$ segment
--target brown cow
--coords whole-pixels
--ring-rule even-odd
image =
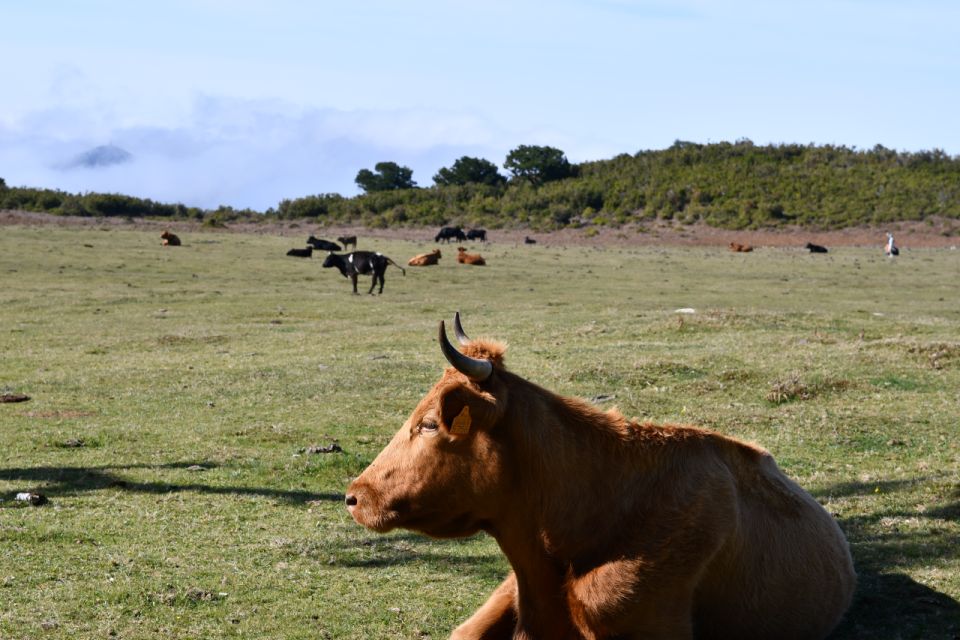
[[[172,233],[168,230],[165,230],[161,235],[162,242],[162,246],[181,246],[181,241],[179,237]]]
[[[729,246],[731,251],[738,252],[753,252],[753,247],[748,244],[744,244],[733,242],[731,242]]]
[[[440,250],[437,249],[428,253],[422,254],[415,256],[408,261],[408,266],[424,266],[437,265],[439,260],[442,256]]]
[[[347,490],[346,505],[355,521],[379,533],[402,527],[437,537],[463,537],[483,530],[494,537],[514,569],[482,607],[452,634],[457,639],[735,638],[739,639],[824,638],[850,605],[856,579],[847,543],[838,525],[826,510],[780,470],[769,453],[761,448],[705,429],[630,421],[615,410],[605,412],[581,400],[558,396],[508,371],[504,365],[505,346],[492,340],[469,340],[460,327],[458,313],[454,325],[463,352],[449,344],[442,321],[439,330],[440,347],[451,364],[389,444]]]
[[[479,254],[469,254],[464,247],[458,247],[458,252],[457,259],[458,263],[480,266],[486,265],[485,259]]]
[[[348,236],[342,236],[336,239],[344,246],[344,249],[348,248],[351,244],[356,250],[357,242],[357,235],[352,235]]]

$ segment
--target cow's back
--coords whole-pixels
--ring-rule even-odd
[[[385,264],[381,265],[384,261],[381,255],[374,252],[366,251],[355,251],[347,255],[347,261],[353,271],[358,274],[365,275],[377,270],[382,266],[385,267]]]
[[[718,435],[722,439],[719,448],[734,481],[738,514],[737,526],[709,564],[697,590],[694,606],[694,621],[697,638],[823,638],[837,624],[852,600],[856,578],[847,542],[835,519],[808,493],[783,473],[768,452]]]

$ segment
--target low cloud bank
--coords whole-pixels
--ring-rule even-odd
[[[196,100],[189,114],[176,124],[128,124],[94,111],[95,107],[50,110],[25,116],[10,124],[0,123],[0,175],[8,185],[58,189],[69,192],[97,192],[118,193],[212,209],[220,205],[261,210],[276,206],[282,199],[322,193],[358,194],[354,179],[359,169],[372,168],[379,161],[392,161],[414,170],[413,179],[421,186],[431,186],[434,173],[463,155],[482,157],[500,165],[511,148],[521,143],[541,143],[499,131],[496,126],[472,115],[424,110],[346,112],[332,109],[295,109],[280,102],[250,101],[206,97]],[[99,148],[116,149],[112,156],[129,153],[122,161],[104,163],[81,161]]]

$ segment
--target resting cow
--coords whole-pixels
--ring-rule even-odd
[[[349,236],[341,236],[336,239],[342,244],[343,244],[345,249],[352,245],[354,249],[356,249],[357,243],[357,235],[351,235]]]
[[[436,249],[431,252],[417,255],[412,258],[408,261],[408,266],[424,266],[437,265],[442,256],[439,249]]]
[[[729,246],[731,251],[738,252],[753,252],[753,247],[748,244],[744,244],[733,242],[731,242]]]
[[[326,240],[317,238],[311,234],[306,242],[315,249],[322,251],[340,251],[341,249],[340,245]]]
[[[161,233],[162,246],[181,246],[181,241],[179,237],[172,233],[168,230],[166,230]]]
[[[334,267],[338,268],[344,277],[349,277],[352,281],[353,293],[358,294],[357,285],[358,275],[373,275],[372,282],[368,294],[372,294],[374,288],[379,280],[379,294],[382,294],[384,285],[384,274],[389,264],[400,268],[405,277],[405,270],[386,256],[378,252],[357,251],[346,254],[328,254],[322,266],[326,268]]]
[[[525,244],[536,244],[537,242],[535,239],[528,236],[525,236],[524,241]]]
[[[294,248],[290,249],[286,254],[287,256],[308,258],[312,257],[313,247],[309,246],[302,249]]]
[[[467,264],[479,266],[483,266],[486,265],[485,259],[479,254],[469,254],[464,247],[458,247],[457,262],[463,264]]]
[[[482,607],[453,633],[453,639],[603,639],[623,638],[810,639],[826,637],[850,604],[856,579],[847,543],[832,515],[780,470],[769,453],[761,448],[709,430],[628,420],[615,410],[605,412],[584,401],[558,396],[505,369],[503,343],[468,339],[456,316],[454,326],[463,351],[451,345],[440,322],[439,345],[450,365],[388,445],[346,491],[346,505],[355,522],[381,533],[400,527],[443,538],[469,536],[483,530],[495,538],[513,570]]]
[[[804,247],[811,253],[828,253],[828,249],[826,247],[808,242]]]

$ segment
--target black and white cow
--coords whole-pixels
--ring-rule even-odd
[[[353,293],[358,294],[357,285],[358,275],[373,275],[372,283],[368,294],[372,294],[374,288],[379,280],[379,289],[378,293],[382,294],[384,283],[384,275],[388,265],[399,267],[405,277],[405,269],[386,256],[378,252],[362,251],[356,251],[346,254],[329,253],[322,266],[326,268],[334,267],[338,268],[343,276],[351,278],[353,286]]]
[[[341,247],[336,243],[317,238],[311,234],[306,242],[317,250],[326,251],[340,251]]]
[[[460,226],[455,227],[442,227],[435,237],[435,242],[443,241],[449,243],[450,240],[454,239],[461,242],[466,241],[467,237]]]
[[[478,240],[482,242],[486,242],[486,229],[475,228],[469,229],[466,233],[466,238],[469,240]]]

